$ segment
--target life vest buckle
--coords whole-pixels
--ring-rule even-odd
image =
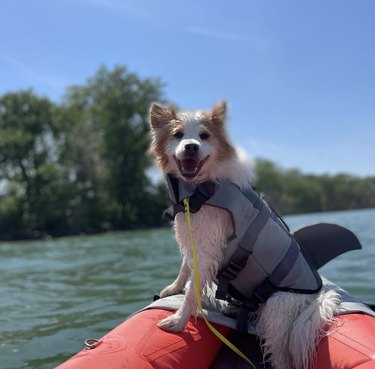
[[[232,260],[228,265],[228,266],[224,268],[221,272],[221,275],[225,278],[231,281],[232,280],[236,278],[241,270],[243,269],[243,265],[241,265]]]
[[[226,297],[226,301],[227,301],[232,305],[239,308],[243,306],[244,304],[244,302],[240,300],[235,298],[229,294],[227,294]]]

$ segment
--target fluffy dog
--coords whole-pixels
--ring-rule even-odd
[[[171,108],[153,104],[150,109],[150,122],[152,138],[151,150],[163,172],[178,177],[195,185],[207,181],[229,181],[241,188],[249,187],[250,175],[238,158],[234,147],[229,141],[225,131],[226,103],[220,100],[210,112],[202,111],[176,112]],[[332,321],[340,302],[337,292],[323,288],[318,294],[302,294],[287,292],[275,292],[256,312],[256,326],[265,356],[276,369],[306,369],[314,363],[316,346],[323,334],[326,323]],[[227,244],[227,239],[232,233],[232,224],[228,212],[216,207],[204,205],[199,211],[191,215],[192,227],[198,254],[201,285],[201,296],[204,297],[208,287],[215,282],[223,257],[223,251]],[[192,276],[193,266],[191,244],[186,219],[184,213],[177,213],[174,226],[176,236],[183,258],[180,271],[175,281],[160,292],[161,297],[180,293]],[[191,315],[196,315],[197,305],[193,283],[189,283],[186,290],[183,304],[176,313],[158,322],[159,327],[165,330],[174,332],[183,331]]]

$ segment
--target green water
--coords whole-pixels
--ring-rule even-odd
[[[151,301],[153,296],[175,277],[179,269],[180,256],[171,231],[167,229],[136,232],[113,233],[97,236],[84,236],[42,241],[7,243],[0,243],[0,368],[15,369],[37,368],[42,369],[52,368],[83,348],[84,339],[99,338],[122,321],[130,314]],[[323,268],[322,273],[336,283],[367,301],[375,301],[374,267],[375,261],[375,209],[361,211],[325,213],[287,217],[287,221],[292,229],[318,221],[334,222],[350,228],[357,234],[363,245],[363,251],[356,251],[343,255]]]

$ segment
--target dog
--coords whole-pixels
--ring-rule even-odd
[[[226,132],[226,123],[227,107],[225,101],[218,101],[211,111],[187,111],[177,112],[173,109],[155,103],[150,106],[150,127],[152,139],[150,149],[162,171],[166,174],[171,174],[194,186],[208,181],[219,183],[223,181],[230,182],[242,189],[249,186],[251,174],[237,156],[236,149],[230,141]],[[309,369],[316,359],[316,348],[319,341],[324,335],[326,324],[332,322],[340,304],[340,299],[337,292],[324,287],[316,294],[308,294],[289,292],[275,292],[257,309],[255,321],[264,356],[275,369]],[[199,211],[190,215],[199,263],[199,273],[201,284],[200,294],[203,298],[215,282],[223,260],[223,254],[226,247],[228,238],[232,233],[232,222],[227,211],[213,206],[203,205]],[[195,315],[197,311],[197,302],[195,296],[194,283],[186,284],[192,279],[193,269],[193,260],[189,232],[186,218],[183,213],[178,213],[175,218],[174,227],[176,237],[183,259],[179,274],[174,282],[161,291],[160,297],[181,293],[187,285],[182,306],[172,315],[160,321],[158,325],[161,329],[172,332],[180,332],[185,328],[191,315]]]

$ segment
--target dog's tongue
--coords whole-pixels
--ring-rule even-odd
[[[187,174],[195,173],[197,169],[198,165],[198,161],[193,159],[185,159],[181,161],[182,169],[183,172]]]

